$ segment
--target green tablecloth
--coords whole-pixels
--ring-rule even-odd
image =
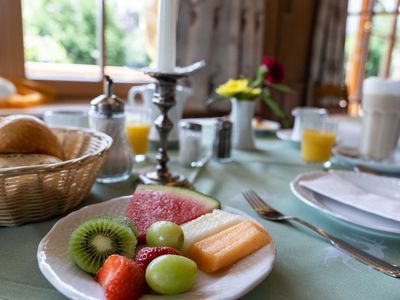
[[[337,236],[349,241],[358,247],[384,257],[388,261],[400,263],[400,238],[376,235],[354,228],[330,218],[299,201],[290,191],[289,184],[297,175],[314,167],[305,165],[301,162],[299,150],[288,143],[271,138],[257,139],[257,150],[252,152],[233,151],[233,162],[223,164],[212,160],[197,174],[198,170],[179,167],[172,151],[170,167],[175,170],[184,174],[190,179],[196,177],[195,187],[200,191],[218,198],[222,203],[242,210],[255,217],[256,215],[240,196],[241,191],[253,189],[267,196],[270,203],[283,212],[299,216]],[[338,252],[325,241],[303,227],[258,219],[269,231],[277,246],[277,256],[272,273],[257,287],[242,299],[330,299],[400,299],[400,281],[384,275]],[[38,244],[59,218],[57,217],[48,221],[11,228],[0,228],[0,299],[65,299],[47,281],[41,273],[37,265],[36,254]],[[110,185],[95,184],[90,195],[79,207],[132,193],[131,181]]]

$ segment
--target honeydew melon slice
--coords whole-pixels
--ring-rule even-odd
[[[182,251],[184,253],[195,243],[199,241],[217,233],[227,228],[237,224],[243,221],[244,219],[243,217],[233,214],[217,209],[216,208],[213,212],[203,215],[193,220],[181,225],[185,237]]]

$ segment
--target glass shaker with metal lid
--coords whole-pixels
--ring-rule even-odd
[[[179,153],[178,157],[180,163],[186,166],[197,167],[201,166],[203,162],[202,161],[202,127],[200,124],[188,122],[180,122],[179,139]]]
[[[104,94],[97,97],[91,101],[91,108],[89,112],[89,122],[90,128],[106,133],[113,138],[113,142],[102,168],[99,173],[97,178],[97,182],[110,183],[126,180],[130,176],[133,163],[133,153],[126,136],[125,127],[125,102],[113,93],[113,82],[111,78],[105,75],[104,86]]]

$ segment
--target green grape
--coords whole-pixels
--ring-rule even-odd
[[[168,221],[159,221],[152,224],[148,229],[146,235],[146,241],[149,246],[156,247],[164,247],[162,246],[171,247],[179,250],[182,248],[184,241],[184,235],[182,230],[180,226],[172,222]]]
[[[169,295],[182,293],[191,289],[195,282],[197,273],[197,266],[195,262],[183,256],[171,255],[162,255],[153,260],[147,267],[145,275],[148,285],[155,291],[161,294]]]

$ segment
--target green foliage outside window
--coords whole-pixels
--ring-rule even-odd
[[[96,15],[97,11],[96,0],[23,0],[25,61],[73,64],[97,64],[100,54],[96,33]],[[112,66],[120,66],[141,67],[149,64],[149,59],[144,46],[146,37],[144,31],[131,28],[122,28],[115,7],[108,2],[106,8],[106,64]]]

